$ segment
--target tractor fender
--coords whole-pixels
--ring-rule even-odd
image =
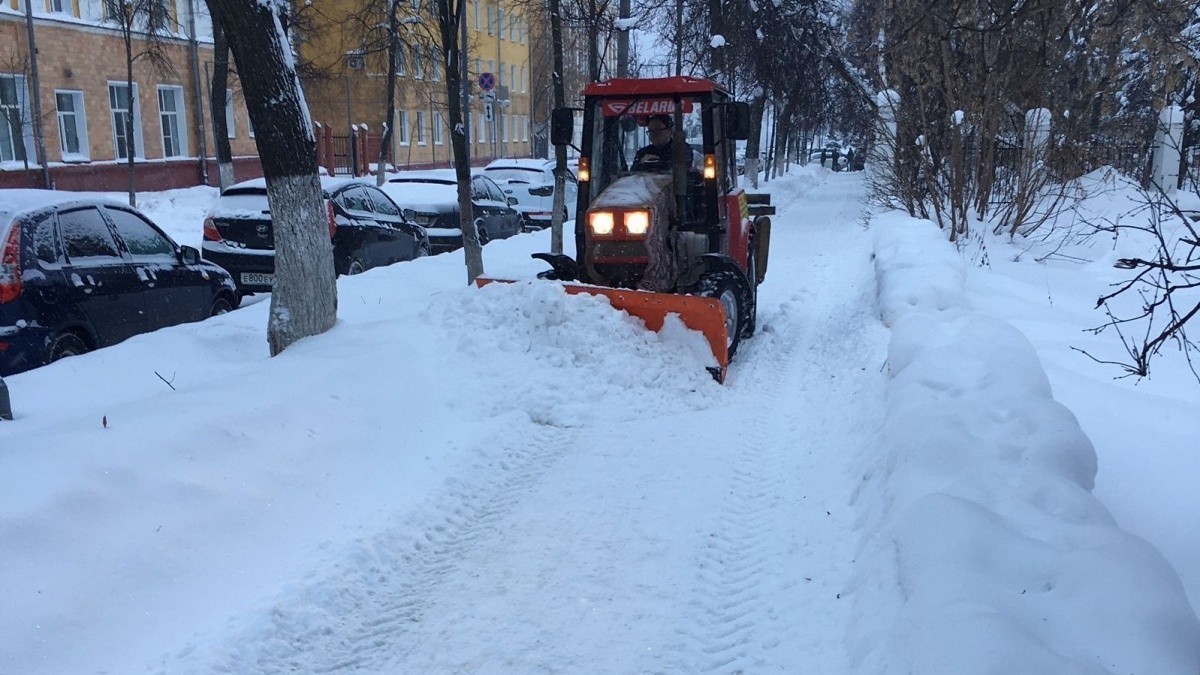
[[[695,278],[699,279],[710,273],[723,270],[734,272],[745,282],[747,287],[751,287],[746,276],[746,271],[741,268],[733,258],[727,255],[718,253],[708,253],[700,256],[697,265],[700,269],[696,271]],[[687,291],[693,292],[694,288]]]

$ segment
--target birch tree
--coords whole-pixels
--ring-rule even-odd
[[[223,25],[238,69],[266,181],[274,229],[275,273],[268,330],[270,354],[274,357],[297,340],[329,330],[335,322],[337,301],[332,249],[322,191],[317,172],[315,137],[286,28],[289,8],[286,0],[206,0],[214,19]]]

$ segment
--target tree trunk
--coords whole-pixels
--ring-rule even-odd
[[[468,285],[473,283],[484,271],[481,245],[474,219],[471,191],[470,157],[463,120],[459,34],[459,21],[467,0],[437,0],[438,19],[443,55],[444,78],[450,120],[453,155],[457,181],[459,210]]]
[[[760,153],[762,124],[765,110],[766,96],[765,92],[759,92],[750,103],[750,132],[747,140],[744,173],[744,184],[754,188],[758,188],[759,182],[758,170]]]
[[[213,14],[214,57],[211,88],[209,96],[213,122],[214,146],[217,161],[219,189],[222,193],[235,182],[231,146],[229,140],[226,113],[228,101],[227,93],[228,87],[229,48],[224,29],[217,17]]]
[[[134,117],[139,101],[134,91],[132,39],[131,28],[124,33],[126,58],[126,79],[129,110],[125,120],[125,131],[127,142],[128,196],[130,207],[136,207],[136,173],[135,160],[137,143],[134,137]]]
[[[565,208],[565,176],[567,169],[567,155],[565,145],[554,146],[555,158],[555,167],[554,194],[551,223],[551,253],[559,254],[563,252],[564,237],[563,233]],[[565,94],[562,74],[564,69],[562,26],[560,0],[549,0],[553,62],[552,84],[555,109],[565,107]],[[548,131],[547,138],[551,137]]]
[[[268,330],[270,353],[274,357],[297,340],[329,330],[336,321],[336,281],[325,205],[317,172],[314,132],[294,63],[291,44],[279,12],[286,16],[287,3],[258,0],[206,0],[213,16],[224,26],[231,50],[236,61],[265,176],[274,229],[275,273]]]
[[[381,127],[382,133],[377,161],[376,184],[382,186],[385,181],[386,168],[393,132],[393,126],[395,118],[395,99],[397,70],[396,65],[396,58],[399,45],[398,37],[399,25],[397,14],[397,0],[389,0],[388,7],[388,44],[387,53],[388,63],[386,79],[386,108],[385,119]]]

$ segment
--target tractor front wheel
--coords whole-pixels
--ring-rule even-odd
[[[727,352],[730,358],[735,354],[753,306],[752,294],[744,276],[732,270],[724,269],[707,273],[701,278],[695,295],[717,299],[722,305],[725,311],[725,322],[727,334]]]

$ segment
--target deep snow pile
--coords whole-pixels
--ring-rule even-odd
[[[887,420],[882,436],[883,462],[864,468],[864,486],[857,502],[865,530],[864,557],[872,562],[858,573],[858,626],[851,631],[852,651],[862,650],[864,672],[910,673],[1192,673],[1200,671],[1200,625],[1187,602],[1177,575],[1153,547],[1117,527],[1107,510],[1092,495],[1097,456],[1072,413],[1053,399],[1048,380],[1029,341],[1009,324],[974,312],[963,294],[964,262],[932,223],[889,212],[873,219],[882,314],[892,329]],[[882,614],[889,629],[881,637],[872,614]]]

